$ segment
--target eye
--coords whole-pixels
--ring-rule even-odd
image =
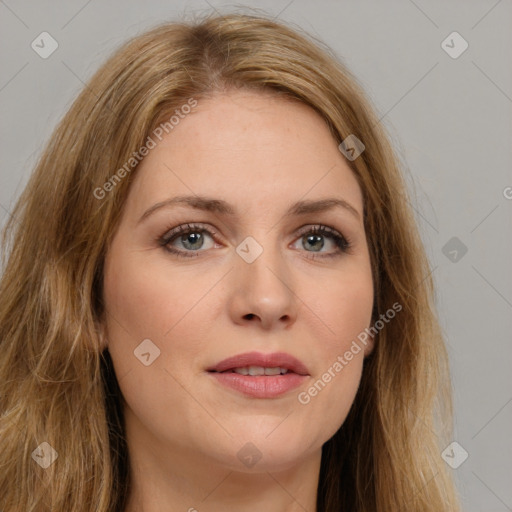
[[[295,243],[301,243],[304,247],[313,249],[310,251],[308,250],[305,252],[312,253],[309,257],[313,259],[318,258],[326,258],[338,256],[349,251],[351,244],[347,238],[332,228],[322,225],[312,226],[314,227],[307,226],[299,231],[300,237]],[[325,246],[325,238],[330,241],[326,246],[330,245],[335,250],[320,252]]]
[[[166,251],[184,257],[193,257],[198,256],[202,249],[208,249],[215,246],[215,240],[216,232],[199,224],[184,224],[166,232],[166,234],[156,240]],[[312,254],[308,257],[312,259],[319,258],[328,258],[340,255],[349,251],[351,244],[347,238],[332,228],[322,225],[315,226],[306,226],[299,231],[299,238],[294,244],[302,243],[304,247],[313,249],[305,251]],[[331,251],[321,251],[326,246],[325,239],[329,240],[327,246],[331,245]],[[208,238],[212,240],[213,244],[205,246],[205,242]]]
[[[172,253],[180,256],[189,257],[199,256],[199,252],[198,249],[204,248],[205,242],[205,238],[213,238],[216,233],[207,229],[200,225],[196,224],[186,224],[179,226],[167,233],[161,238],[158,241],[160,245],[164,247],[164,249]],[[175,246],[170,244],[181,244],[182,249],[176,249]]]

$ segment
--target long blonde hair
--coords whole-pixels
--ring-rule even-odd
[[[339,431],[323,447],[317,505],[318,512],[351,511],[452,512],[458,510],[455,489],[440,453],[449,441],[451,427],[451,396],[446,349],[436,315],[429,264],[408,203],[406,187],[389,139],[355,77],[322,43],[295,29],[260,16],[233,14],[205,18],[193,23],[167,23],[129,41],[98,70],[59,124],[11,215],[3,234],[3,273],[0,286],[0,509],[4,512],[123,512],[130,485],[120,394],[108,350],[100,350],[98,326],[106,314],[102,299],[103,262],[135,172],[136,166],[100,200],[95,193],[144,143],[158,124],[191,98],[200,99],[233,88],[251,88],[307,103],[324,119],[338,144],[352,133],[365,144],[365,151],[349,164],[361,186],[364,199],[364,217],[375,287],[374,321],[396,301],[404,309],[378,333],[374,352],[365,361],[360,388],[349,414]],[[45,441],[58,453],[56,461],[45,469],[35,462],[34,451]]]

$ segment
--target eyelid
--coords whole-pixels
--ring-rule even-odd
[[[339,256],[344,253],[351,253],[353,246],[352,237],[345,236],[344,232],[325,224],[309,224],[299,228],[298,235],[299,238],[309,233],[318,234],[330,238],[338,248],[335,251],[330,253],[319,253],[320,255],[316,258],[325,258]],[[310,258],[315,258],[315,252],[310,253],[305,251],[311,254]]]
[[[163,235],[157,237],[156,241],[161,245],[166,245],[174,238],[175,238],[182,233],[187,233],[196,231],[208,233],[212,238],[219,236],[218,232],[213,228],[209,225],[201,223],[191,222],[189,223],[184,223],[174,227],[166,229]]]

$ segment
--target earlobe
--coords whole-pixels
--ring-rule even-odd
[[[108,346],[108,341],[104,336],[100,336],[99,341],[100,352],[103,352]]]
[[[367,357],[373,352],[376,341],[375,339],[375,335],[371,334],[370,335],[365,342],[364,353],[364,357]]]
[[[108,346],[108,342],[104,326],[104,324],[99,322],[95,322],[96,330],[98,341],[98,347],[100,352],[103,352]]]
[[[376,342],[376,336],[377,332],[372,332],[376,330],[371,327],[364,330],[367,335],[364,342],[365,347],[364,348],[364,357],[367,357],[373,353]],[[375,325],[375,318],[378,318],[378,309],[377,298],[375,295],[373,305],[371,317],[371,326]]]

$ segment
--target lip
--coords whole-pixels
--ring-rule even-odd
[[[209,375],[221,384],[253,398],[274,398],[282,395],[301,385],[309,377],[309,372],[306,366],[298,359],[288,354],[282,352],[267,354],[255,352],[249,352],[228,358],[207,369]],[[232,372],[222,373],[232,369],[248,366],[258,366],[270,368],[280,367],[288,369],[288,373],[279,375],[267,376],[247,376]]]
[[[214,372],[221,372],[232,369],[249,366],[259,366],[269,368],[281,367],[289,370],[296,374],[304,376],[309,374],[307,367],[300,360],[289,354],[282,352],[278,352],[267,354],[256,352],[246,352],[223,360],[214,366],[207,369],[207,371]]]

